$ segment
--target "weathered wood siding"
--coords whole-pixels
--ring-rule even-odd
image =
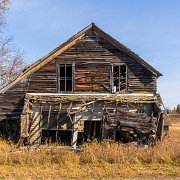
[[[3,128],[3,132],[0,132],[4,135],[11,138],[11,139],[18,140],[20,127],[20,116],[22,112],[24,103],[24,96],[26,91],[27,83],[27,79],[24,79],[19,82],[3,94],[0,94],[0,117],[1,125]]]
[[[57,57],[49,63],[26,78],[17,83],[9,89],[3,94],[0,95],[0,121],[8,119],[13,120],[13,119],[18,121],[22,111],[23,103],[23,98],[27,92],[48,93],[57,93],[57,76],[56,71],[58,63],[75,63],[75,71],[74,76],[75,82],[74,91],[79,93],[84,92],[98,92],[111,93],[111,80],[110,82],[111,64],[114,63],[122,63],[127,65],[128,69],[128,91],[129,93],[141,91],[156,92],[156,76],[154,75],[147,69],[133,59],[128,55],[120,51],[111,44],[106,41],[102,38],[92,32],[88,32],[84,38],[80,40],[73,46]]]
[[[126,54],[120,51],[112,45],[103,39],[95,34],[87,35],[75,45],[66,51],[56,58],[57,62],[75,62],[75,91],[89,91],[110,92],[110,64],[119,63],[126,64],[128,68],[128,90],[130,93],[140,91],[156,92],[156,76],[154,75],[148,70],[136,61]]]
[[[80,62],[81,63],[77,63],[75,69],[75,91],[78,92],[84,91],[97,92],[110,92],[110,66],[107,66],[107,64],[88,64]]]
[[[27,92],[33,92],[50,93],[56,93],[57,91],[57,79],[56,68],[56,64],[55,60],[53,60],[45,66],[40,69],[34,73],[29,76],[29,82],[27,88]]]
[[[37,71],[32,74],[25,80],[18,83],[9,90],[8,89],[8,93],[15,93],[19,94],[19,92],[23,93],[24,91],[26,92],[57,93],[57,78],[56,67],[58,63],[75,63],[75,71],[74,75],[75,81],[75,92],[82,92],[86,91],[93,92],[110,92],[111,88],[110,76],[111,70],[111,64],[116,63],[122,63],[127,65],[128,69],[128,92],[132,93],[133,92],[141,91],[156,92],[156,77],[148,70],[140,64],[127,55],[120,51],[112,45],[103,39],[94,34],[90,34],[85,36],[82,40],[78,41],[74,46],[57,57],[52,61]]]

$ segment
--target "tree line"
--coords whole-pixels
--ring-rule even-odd
[[[174,109],[166,108],[166,112],[169,114],[180,114],[180,104],[178,104],[177,107],[172,108]]]

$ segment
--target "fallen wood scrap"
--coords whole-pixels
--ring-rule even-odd
[[[155,142],[156,138],[155,132],[157,131],[157,118],[148,116],[147,115],[146,113],[137,113],[120,110],[115,111],[117,112],[110,113],[107,111],[105,111],[105,123],[104,127],[105,137],[116,140],[121,140],[126,142],[137,141],[142,142],[146,144],[148,144],[150,140]]]

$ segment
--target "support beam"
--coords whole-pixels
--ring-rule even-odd
[[[41,110],[39,104],[34,104],[32,116],[32,123],[30,129],[30,144],[32,145],[37,143],[39,144],[41,139],[40,138],[40,133],[41,129],[40,128],[41,114]]]
[[[73,131],[72,142],[71,146],[75,149],[76,149],[78,136],[78,122],[79,122],[77,117],[76,114],[74,118]]]
[[[67,111],[67,115],[69,116],[71,122],[73,123],[73,120],[70,113],[72,107],[72,103],[71,101],[70,106]]]

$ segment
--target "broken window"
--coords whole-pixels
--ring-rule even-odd
[[[127,66],[125,65],[113,65],[112,68],[112,92],[126,92],[127,90]]]
[[[59,86],[59,91],[62,92],[68,92],[73,91],[73,70],[72,66],[73,68],[72,64],[60,64],[58,70],[58,78],[59,76],[58,80],[59,78],[58,82],[59,84],[58,88]]]

